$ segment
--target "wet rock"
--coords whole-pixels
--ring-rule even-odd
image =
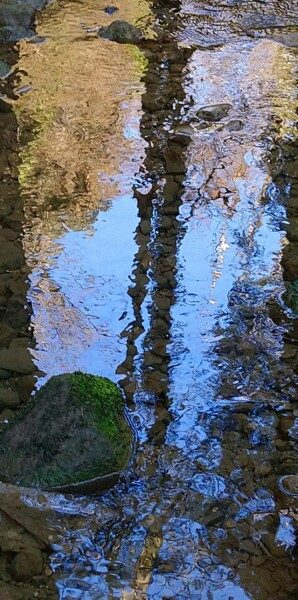
[[[29,318],[29,308],[26,302],[26,298],[21,294],[14,294],[9,300],[5,314],[5,320],[10,326],[14,328],[19,329],[27,325]]]
[[[143,40],[144,38],[142,31],[138,28],[123,20],[116,20],[108,26],[99,28],[101,29],[97,32],[99,37],[120,43],[129,44],[137,44]]]
[[[167,150],[164,156],[166,165],[166,169],[167,173],[172,174],[179,174],[184,173],[186,168],[182,148],[178,145],[171,145]]]
[[[172,63],[170,69],[172,73],[174,73],[181,74],[185,67],[185,64],[177,63]],[[181,81],[181,76],[180,74],[179,81]]]
[[[150,234],[151,228],[151,223],[149,219],[146,219],[141,221],[140,226],[141,233],[146,236]]]
[[[31,340],[27,337],[16,337],[11,343],[9,347],[12,349],[23,348],[28,348],[28,344],[30,341]]]
[[[298,497],[298,475],[294,474],[292,475],[285,475],[281,477],[280,478],[278,483],[279,487],[280,490],[287,495],[291,496]]]
[[[285,546],[278,545],[276,541],[275,534],[271,533],[268,533],[264,539],[264,543],[269,552],[273,557],[278,558],[284,558],[285,556]]]
[[[2,583],[0,589],[0,594],[1,600],[24,600],[24,598],[23,591],[16,586],[5,583],[6,584]]]
[[[287,436],[290,428],[293,424],[293,419],[291,415],[285,415],[280,417],[278,426],[280,431],[283,436]]]
[[[12,207],[6,202],[4,200],[0,200],[0,221],[1,221],[7,217],[12,211]],[[2,230],[0,230],[0,236],[2,239]]]
[[[11,69],[9,65],[4,61],[0,59],[0,78],[2,79],[6,77],[10,73]]]
[[[8,241],[16,241],[19,237],[19,233],[14,231],[9,228],[5,228],[5,227],[0,230],[0,236]]]
[[[29,407],[24,410],[17,420],[0,435],[0,471],[6,474],[7,478],[23,485],[49,487],[61,486],[68,489],[83,481],[101,477],[98,486],[106,487],[114,483],[119,472],[126,467],[131,455],[132,441],[132,434],[127,421],[124,416],[124,405],[121,393],[118,387],[107,379],[78,373],[54,377],[38,391]]]
[[[296,219],[292,218],[289,224],[285,226],[285,228],[287,232],[287,236],[290,241],[294,242],[298,242],[298,219]],[[297,176],[298,178],[298,173]]]
[[[23,215],[22,211],[15,210],[2,220],[5,227],[10,228],[14,231],[17,232],[21,233],[22,231]]]
[[[17,544],[15,534],[9,533],[13,531],[21,534],[22,538],[22,550],[28,547],[36,547],[45,550],[50,546],[50,537],[53,538],[53,531],[48,528],[47,520],[54,515],[50,510],[45,508],[41,511],[25,503],[21,498],[28,495],[28,490],[16,488],[15,486],[0,483],[0,510],[2,518],[2,526],[0,538],[0,545],[6,547],[8,543]],[[14,545],[14,551],[18,551],[18,547]]]
[[[0,273],[13,270],[20,269],[24,263],[24,257],[22,248],[18,244],[2,239],[0,247]]]
[[[27,349],[23,348],[19,348],[18,350],[2,348],[0,351],[0,368],[8,371],[13,372],[25,374],[29,374],[33,373],[36,369],[33,363],[32,357],[30,353]]]
[[[35,384],[35,377],[32,375],[25,375],[14,379],[14,385],[19,396],[21,402],[24,403],[28,400],[34,388]]]
[[[205,526],[207,527],[211,527],[217,525],[218,525],[224,521],[224,513],[217,507],[215,507],[212,511],[207,514],[203,514],[201,518],[200,519],[200,523]]]
[[[30,0],[26,1],[8,0],[2,0],[0,6],[0,40],[7,42],[7,41],[14,42],[33,34],[32,27],[34,13],[46,4],[46,0]]]
[[[288,360],[295,359],[297,354],[297,347],[287,344],[284,345],[283,353],[281,358],[286,361]]]
[[[235,456],[235,464],[239,465],[240,467],[245,468],[248,464],[249,460],[248,457],[247,452],[248,451],[244,450],[240,452]]]
[[[16,581],[25,581],[33,577],[41,574],[43,570],[43,562],[42,555],[39,549],[33,547],[32,549],[18,553],[17,553],[12,562],[12,574]]]
[[[0,347],[8,347],[14,338],[16,334],[14,330],[10,327],[4,324],[5,323],[0,323]]]
[[[271,473],[272,469],[271,465],[268,463],[263,463],[261,464],[256,466],[255,468],[255,472],[257,475],[266,476]]]
[[[10,379],[11,375],[12,375],[11,372],[4,369],[1,369],[0,367],[0,380],[5,380]]]
[[[8,388],[1,386],[0,389],[0,409],[6,408],[10,408],[14,409],[15,408],[20,404],[20,400],[18,394],[14,391]]]
[[[197,113],[197,117],[203,120],[212,122],[216,122],[221,120],[226,117],[229,111],[233,107],[227,103],[223,103],[221,104],[211,105],[200,108]]]
[[[292,243],[287,246],[284,251],[283,256],[283,265],[285,273],[285,277],[287,280],[294,281],[298,279],[298,242]]]
[[[163,108],[166,104],[166,99],[164,96],[160,96],[158,93],[154,94],[147,92],[142,96],[142,105],[144,109],[145,110],[154,113],[159,110]],[[150,136],[151,134],[151,130],[149,130]]]
[[[107,6],[106,8],[105,6],[104,12],[110,15],[112,15],[119,11],[119,8],[118,8],[114,6]]]
[[[260,552],[254,543],[249,539],[245,539],[240,541],[240,550],[249,554],[250,555],[255,556],[259,554],[260,554]]]
[[[227,125],[227,129],[230,131],[238,131],[242,129],[243,128],[243,124],[241,120],[236,119],[232,119],[234,120],[229,121]]]
[[[194,129],[191,125],[186,123],[187,124],[179,125],[175,130],[175,135],[178,142],[183,144],[184,145],[188,145],[191,138],[194,133]]]
[[[298,179],[298,159],[296,159],[292,161],[287,161],[284,167],[284,172],[288,177],[296,179],[297,177]]]

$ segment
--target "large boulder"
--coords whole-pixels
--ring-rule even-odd
[[[1,0],[0,5],[0,41],[14,42],[26,37],[34,35],[33,26],[35,12],[44,7],[48,0]]]
[[[144,38],[142,31],[138,28],[123,20],[114,20],[109,26],[101,27],[98,32],[98,36],[102,38],[108,39],[119,43],[136,44],[140,43]]]
[[[60,488],[66,491],[74,491],[94,487],[94,491],[105,488],[114,483],[130,460],[133,441],[132,431],[125,416],[125,408],[121,392],[117,385],[105,378],[85,374],[78,372],[53,377],[39,390],[25,409],[7,429],[0,433],[0,471],[6,480],[19,485],[49,488]]]

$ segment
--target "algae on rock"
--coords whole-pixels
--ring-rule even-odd
[[[53,377],[38,391],[29,404],[13,423],[0,434],[0,471],[9,481],[23,485],[47,488],[72,485],[96,478],[105,477],[121,472],[127,465],[131,455],[133,436],[129,425],[124,415],[124,403],[121,392],[117,385],[105,378],[78,372]]]

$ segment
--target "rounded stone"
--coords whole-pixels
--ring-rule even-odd
[[[281,491],[287,495],[291,496],[298,497],[298,475],[285,475],[281,477],[280,478],[278,484]]]
[[[201,119],[212,122],[217,122],[226,117],[229,111],[232,107],[231,104],[225,103],[220,104],[212,105],[205,106],[199,109],[196,115]]]
[[[99,37],[120,43],[137,44],[144,39],[142,31],[138,28],[123,20],[114,20],[110,25],[105,27],[101,27],[98,32]]]
[[[12,573],[16,581],[25,581],[33,577],[41,574],[43,569],[43,564],[42,555],[39,549],[33,548],[27,551],[23,551],[15,555],[15,556],[12,562]]]
[[[105,378],[77,372],[53,377],[39,390],[16,420],[0,434],[0,470],[8,480],[21,485],[74,491],[92,487],[96,490],[108,487],[115,482],[130,460],[133,442],[133,434],[125,414],[125,406],[121,392],[117,385]]]

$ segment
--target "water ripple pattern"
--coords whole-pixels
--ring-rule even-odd
[[[53,549],[52,562],[60,599],[285,600],[297,597],[298,583],[294,568],[297,485],[297,395],[295,313],[285,302],[285,278],[281,265],[287,245],[287,207],[296,184],[282,176],[283,149],[296,143],[297,99],[297,8],[295,0],[248,1],[242,0],[177,2],[125,3],[116,15],[144,26],[148,39],[138,47],[118,44],[97,38],[95,27],[112,22],[101,0],[52,4],[39,18],[38,33],[45,41],[39,45],[23,42],[19,66],[24,86],[30,82],[31,90],[19,97],[16,108],[23,145],[20,179],[25,206],[24,250],[29,264],[36,364],[47,376],[78,369],[110,377],[122,385],[132,419],[138,431],[138,447],[133,465],[114,488],[95,498],[68,498],[52,494],[45,497],[59,517],[60,540]],[[34,124],[34,135],[28,135],[28,124]]]

